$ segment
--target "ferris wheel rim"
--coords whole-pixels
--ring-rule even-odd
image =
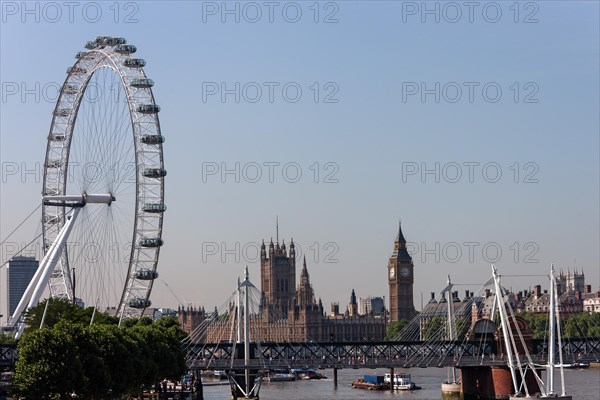
[[[134,219],[131,233],[132,241],[125,281],[117,309],[120,316],[139,316],[150,303],[149,298],[155,278],[162,239],[163,214],[166,209],[164,202],[164,163],[162,143],[164,139],[161,133],[158,111],[151,85],[139,88],[131,86],[135,79],[149,81],[143,69],[145,61],[130,56],[135,50],[135,46],[127,45],[133,52],[118,52],[118,47],[126,43],[122,38],[99,37],[92,46],[85,45],[90,51],[78,53],[76,62],[68,70],[67,76],[58,97],[51,122],[44,165],[43,195],[66,195],[71,146],[77,119],[89,83],[101,68],[110,68],[118,76],[121,88],[126,94],[133,140],[133,148],[135,164],[135,202]],[[50,283],[51,297],[72,297],[72,286],[68,254],[65,250],[60,266],[54,272],[56,291]],[[54,232],[65,223],[65,208],[56,207],[54,215],[49,210],[50,206],[42,205],[42,222],[44,251],[52,238],[51,227]],[[145,231],[139,227],[145,224],[150,227]],[[145,237],[143,232],[152,232],[151,237]],[[141,262],[139,257],[142,252],[146,261]],[[142,139],[148,137],[152,138],[147,143]],[[143,132],[156,133],[145,136]],[[57,162],[56,154],[61,154]],[[60,141],[61,145],[53,146]],[[152,193],[148,195],[149,187]]]

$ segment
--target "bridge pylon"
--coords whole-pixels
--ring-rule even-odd
[[[228,370],[228,376],[231,388],[231,400],[246,399],[258,400],[262,377],[261,373],[255,367],[251,367],[251,360],[256,358],[256,343],[251,343],[250,332],[250,315],[249,290],[256,287],[249,280],[248,266],[245,266],[245,280],[240,284],[238,278],[237,301],[237,338],[232,359],[244,360],[244,368],[239,368]]]

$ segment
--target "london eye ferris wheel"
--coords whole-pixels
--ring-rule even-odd
[[[163,157],[163,142],[158,115],[160,108],[155,102],[152,89],[154,82],[144,73],[145,60],[133,57],[137,49],[123,38],[102,36],[85,44],[86,51],[77,52],[75,64],[67,69],[67,77],[58,96],[48,137],[43,177],[42,232],[45,255],[35,276],[15,315],[38,303],[42,291],[48,286],[52,298],[62,298],[109,310],[121,318],[140,316],[151,303],[149,297],[154,281],[158,276],[157,266],[162,240],[163,215],[166,210],[164,199],[164,182],[166,174]]]

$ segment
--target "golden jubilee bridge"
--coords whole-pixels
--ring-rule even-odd
[[[440,307],[433,312],[424,310],[416,316],[391,340],[336,341],[333,337],[330,341],[309,340],[302,342],[285,339],[269,340],[271,326],[280,334],[277,323],[285,320],[285,315],[269,309],[269,320],[274,322],[270,325],[260,316],[265,314],[260,292],[247,277],[223,305],[201,323],[183,342],[187,355],[189,369],[210,370],[244,367],[275,369],[300,367],[323,368],[455,367],[482,365],[499,366],[509,364],[509,353],[513,355],[513,363],[521,362],[548,363],[549,352],[563,355],[563,364],[570,366],[600,361],[600,338],[579,337],[575,338],[562,338],[559,342],[547,335],[542,338],[535,338],[526,321],[513,311],[508,291],[492,278],[458,306],[456,287],[448,278],[448,284],[440,293],[443,299],[447,296],[455,301],[440,302]],[[471,310],[486,298],[488,313],[474,318]],[[500,313],[501,309],[506,313],[504,331]],[[244,345],[248,347],[249,357],[244,357]],[[248,291],[247,305],[242,300]],[[430,323],[437,319],[438,325]]]
[[[286,368],[319,368],[323,369],[366,368],[456,367],[489,366],[507,366],[508,360],[498,348],[496,342],[444,341],[433,345],[427,341],[362,341],[358,342],[263,342],[250,344],[250,361],[247,365],[243,359],[236,358],[241,344],[232,343],[196,344],[188,354],[188,365],[190,369],[207,370],[217,370],[245,368],[281,369]],[[565,364],[572,365],[600,362],[600,338],[563,340],[562,349]],[[531,359],[540,365],[548,362],[548,343],[543,339],[532,339],[533,350]]]

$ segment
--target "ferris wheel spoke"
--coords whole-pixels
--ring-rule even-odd
[[[106,211],[100,210],[89,216],[81,228],[82,232],[80,237],[85,237],[83,246],[79,246],[80,253],[78,259],[74,260],[74,265],[79,265],[85,279],[80,286],[84,288],[84,292],[89,293],[91,298],[96,297],[107,299],[105,291],[104,282],[111,279],[115,273],[114,269],[109,268],[112,264],[107,256],[109,254],[105,245],[109,243],[109,232],[113,223],[110,218],[104,219],[102,215]]]

